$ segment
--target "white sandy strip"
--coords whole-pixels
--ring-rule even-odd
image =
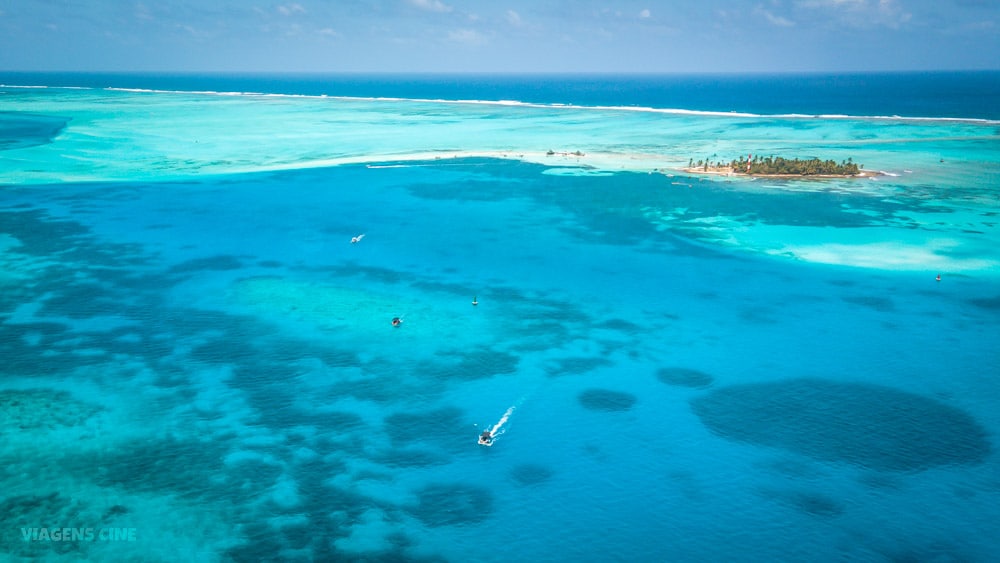
[[[229,169],[234,172],[244,172],[310,168],[354,164],[375,164],[387,162],[401,163],[482,157],[520,160],[544,165],[563,166],[590,167],[600,170],[657,171],[683,173],[682,166],[686,165],[686,161],[661,154],[635,153],[589,153],[575,154],[576,148],[569,151],[556,151],[551,155],[544,151],[520,151],[512,150],[430,151],[399,154],[372,154],[316,159],[286,163],[252,165],[244,169]]]
[[[982,258],[959,258],[940,253],[950,248],[959,247],[959,243],[946,239],[936,239],[919,246],[897,242],[882,242],[862,244],[849,244],[827,243],[815,245],[789,245],[777,250],[767,250],[767,254],[786,255],[790,254],[801,260],[826,264],[900,271],[980,271],[989,270],[1000,271],[1000,261]]]

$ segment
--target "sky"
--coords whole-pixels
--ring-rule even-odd
[[[0,0],[0,71],[447,72],[641,72],[658,73],[953,70],[1000,69],[1000,0],[328,0]]]

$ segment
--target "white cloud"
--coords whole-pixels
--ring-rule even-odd
[[[644,9],[639,12],[639,17],[643,19],[647,19],[651,17],[651,13],[649,9]]]
[[[296,3],[290,4],[277,6],[277,11],[283,15],[287,16],[295,14],[304,14],[306,11],[300,4]]]
[[[878,10],[886,23],[897,25],[901,23],[906,23],[912,18],[912,14],[903,11],[896,0],[879,0],[878,5]]]
[[[798,3],[799,6],[807,8],[856,8],[865,6],[868,0],[803,0]]]
[[[141,3],[136,3],[134,14],[137,19],[149,21],[153,20],[154,18],[149,9],[145,4]]]
[[[486,37],[477,31],[470,29],[459,29],[448,32],[448,40],[454,42],[472,46],[481,45],[487,43]]]
[[[794,22],[782,16],[773,14],[770,11],[758,8],[756,11],[764,17],[770,24],[780,27],[791,27],[796,26]]]
[[[997,27],[997,25],[994,21],[990,20],[985,20],[981,21],[973,22],[967,24],[967,28],[971,30],[991,30]]]
[[[450,12],[452,11],[452,7],[438,0],[408,0],[411,5],[425,11],[443,13]]]
[[[177,24],[176,27],[181,30],[192,36],[199,37],[205,36],[203,33],[192,26],[185,24]]]
[[[522,21],[520,15],[516,11],[512,10],[508,10],[506,13],[506,19],[509,24],[514,26],[518,26],[522,25]]]
[[[844,22],[854,27],[864,27],[881,25],[892,28],[896,28],[912,20],[912,14],[903,10],[897,0],[799,0],[796,5],[801,9],[826,10],[835,14]]]

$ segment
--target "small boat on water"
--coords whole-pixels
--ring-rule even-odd
[[[486,430],[479,436],[478,443],[485,446],[492,446],[493,444],[494,438],[489,430]]]

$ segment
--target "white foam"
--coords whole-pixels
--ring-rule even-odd
[[[498,437],[502,435],[505,431],[502,431],[502,427],[506,424],[516,407],[515,405],[508,408],[499,420],[489,431],[494,443]]]
[[[89,87],[73,86],[58,86],[36,85],[22,85],[4,84],[0,84],[0,88],[17,89],[50,89],[73,90],[90,90],[93,89]]]
[[[797,120],[806,119],[855,120],[954,122],[976,124],[1000,124],[1000,120],[977,118],[885,115],[811,114],[792,113],[768,114],[735,111],[701,110],[678,108],[661,108],[646,106],[588,105],[557,103],[543,103],[504,99],[497,100],[387,97],[343,96],[324,94],[297,94],[242,91],[178,90],[114,87],[107,87],[103,90],[135,93],[209,95],[214,96],[241,96],[264,97],[322,99],[348,101],[433,103],[438,104],[467,104],[518,107],[654,113],[678,115],[781,119]],[[2,84],[3,88],[48,88],[48,86],[24,85],[10,85]],[[79,88],[77,87],[53,87],[57,88]]]
[[[899,271],[979,271],[996,270],[1000,265],[996,260],[977,258],[956,258],[940,252],[958,246],[958,242],[940,239],[921,245],[908,244],[900,242],[882,242],[855,244],[825,243],[810,245],[789,245],[767,253],[779,255],[791,255],[802,260],[825,264]]]

